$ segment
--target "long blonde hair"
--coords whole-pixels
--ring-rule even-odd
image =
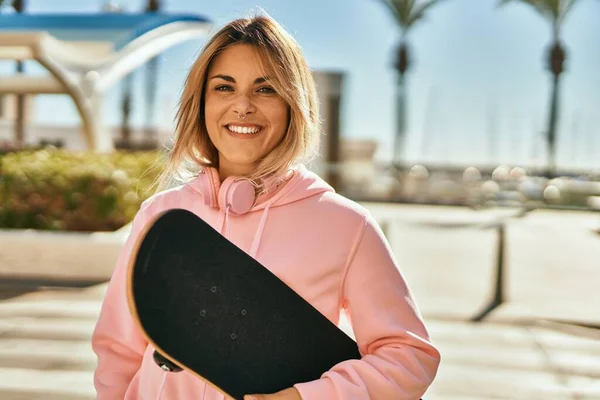
[[[218,151],[209,138],[205,123],[204,108],[205,87],[209,68],[213,59],[227,48],[237,44],[248,44],[254,47],[261,61],[261,67],[267,72],[274,88],[290,107],[290,120],[288,128],[282,140],[272,151],[259,161],[253,173],[247,177],[260,186],[261,178],[273,174],[283,174],[297,161],[307,161],[315,155],[318,147],[320,131],[320,122],[318,110],[318,100],[313,77],[299,46],[295,39],[273,19],[266,15],[233,20],[222,28],[209,40],[192,66],[187,77],[176,116],[176,132],[174,145],[168,155],[165,167],[158,180],[158,190],[166,188],[171,180],[184,181],[204,167],[219,167]]]

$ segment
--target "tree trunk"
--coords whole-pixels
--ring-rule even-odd
[[[25,144],[25,95],[19,93],[16,97],[16,108],[15,131],[15,144],[17,148],[23,148]],[[23,0],[15,0],[11,3],[15,11],[20,14],[23,13],[25,5]],[[18,75],[24,72],[24,63],[21,61],[17,61],[16,66],[16,71]]]
[[[550,105],[547,136],[547,166],[545,174],[547,178],[555,177],[557,173],[556,156],[556,146],[557,132],[556,132],[559,108],[559,89],[560,77],[564,69],[565,53],[559,41],[555,40],[549,52],[549,68],[553,76],[552,84]]]
[[[156,141],[157,132],[155,128],[154,111],[156,103],[158,74],[158,57],[154,57],[146,63],[146,85],[145,89],[146,93],[146,127],[145,129],[146,139],[149,143]],[[156,0],[148,0],[147,2],[145,11],[151,13],[155,13],[160,11],[162,5],[160,1]]]
[[[155,57],[147,62],[146,69],[146,87],[145,89],[146,93],[145,98],[146,96],[146,127],[145,131],[147,140],[152,141],[156,139],[156,133],[154,116],[154,112],[157,92],[156,88],[158,77],[158,58]]]
[[[399,72],[397,79],[396,100],[396,133],[394,143],[394,153],[393,157],[394,163],[401,170],[404,162],[404,154],[406,127],[406,97],[405,76]]]
[[[161,1],[157,0],[148,0],[146,4],[146,7],[145,11],[148,12],[155,12],[160,11],[160,10],[162,6]]]
[[[406,124],[406,90],[405,75],[410,64],[409,51],[406,43],[403,39],[398,49],[395,66],[398,73],[397,77],[396,98],[396,131],[394,143],[394,148],[393,163],[400,171],[403,169],[405,144]]]
[[[558,115],[559,85],[560,79],[560,75],[553,75],[553,79],[551,99],[547,137],[548,164],[547,167],[546,176],[549,178],[555,177],[557,173],[556,156],[556,127]]]
[[[131,132],[130,119],[132,98],[133,82],[133,76],[131,72],[123,80],[123,95],[121,105],[122,116],[121,125],[121,147],[126,148],[131,148]]]
[[[15,144],[17,148],[23,148],[25,145],[25,95],[19,93],[16,97],[16,115],[14,129],[15,127]],[[16,68],[17,74],[22,74],[24,71],[24,66],[22,61],[17,61]]]

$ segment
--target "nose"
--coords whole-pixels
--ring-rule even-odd
[[[245,93],[240,93],[236,98],[234,103],[233,110],[236,115],[243,114],[249,114],[254,113],[255,109],[252,101],[251,96]]]

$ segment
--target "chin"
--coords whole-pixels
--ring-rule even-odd
[[[230,164],[241,165],[255,165],[257,162],[259,158],[257,157],[252,157],[237,155],[233,155],[231,156],[225,156],[225,157]]]

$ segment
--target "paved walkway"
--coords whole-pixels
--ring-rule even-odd
[[[600,333],[593,330],[548,324],[469,323],[456,320],[429,319],[428,325],[434,340],[443,354],[443,361],[437,378],[427,395],[427,399],[600,399]],[[4,400],[18,400],[33,399],[58,400],[93,399],[92,374],[96,359],[89,345],[90,337],[106,284],[86,289],[46,290],[24,294],[0,301],[0,398]],[[5,297],[9,291],[4,289]]]
[[[587,328],[581,325],[600,325],[600,261],[600,237],[592,231],[597,228],[597,216],[581,213],[536,212],[522,219],[514,220],[507,224],[506,287],[506,302],[480,323],[467,322],[487,303],[494,274],[496,231],[471,227],[472,222],[493,217],[494,212],[474,214],[468,210],[435,208],[396,209],[384,206],[371,205],[373,212],[390,222],[387,229],[389,239],[424,314],[434,341],[440,348],[443,358],[438,376],[427,395],[427,399],[461,400],[484,399],[600,399],[600,330]],[[105,284],[83,289],[49,289],[29,291],[24,287],[0,285],[0,400],[55,400],[93,399],[92,373],[96,360],[88,344],[105,289]]]

